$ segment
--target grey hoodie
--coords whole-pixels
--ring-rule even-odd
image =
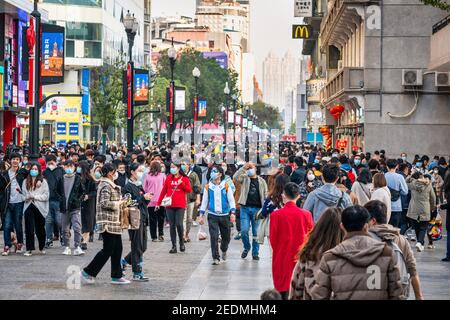
[[[314,222],[317,222],[321,215],[327,208],[332,207],[336,207],[339,201],[342,197],[340,208],[344,209],[352,205],[351,197],[346,193],[341,191],[333,184],[327,183],[309,194],[304,204],[303,208],[313,213]]]

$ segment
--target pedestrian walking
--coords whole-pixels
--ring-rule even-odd
[[[131,282],[123,277],[121,265],[122,248],[122,231],[120,217],[120,213],[121,209],[127,200],[122,200],[121,195],[121,188],[113,183],[117,179],[116,168],[112,164],[108,163],[102,167],[102,177],[99,184],[96,201],[96,205],[97,223],[99,227],[99,231],[103,236],[103,247],[89,264],[81,272],[81,278],[85,283],[90,284],[94,283],[97,276],[109,259],[111,259],[111,284],[118,285],[124,285]]]
[[[347,193],[340,190],[336,187],[339,177],[339,167],[334,164],[326,164],[323,169],[323,173],[324,185],[313,191],[309,194],[303,206],[304,209],[313,213],[314,221],[318,221],[322,213],[329,207],[346,208],[352,205],[351,198]]]
[[[391,213],[389,223],[395,227],[399,227],[401,219],[402,214],[402,210],[401,195],[408,195],[408,188],[404,177],[397,172],[398,167],[398,163],[396,159],[387,159],[386,163],[388,171],[385,175],[387,186],[389,189],[391,196]]]
[[[162,171],[164,167],[158,160],[153,160],[150,165],[150,170],[145,179],[144,184],[144,192],[152,195],[152,199],[150,201],[148,205],[148,211],[149,223],[150,235],[153,242],[164,241],[164,231],[165,209],[164,207],[160,207],[157,211],[156,209],[157,203],[162,190],[166,179],[166,175]]]
[[[88,161],[80,161],[79,165],[77,169],[81,178],[81,182],[85,191],[85,194],[82,201],[81,206],[81,210],[82,240],[80,246],[82,250],[87,250],[87,244],[93,234],[95,225],[96,206],[97,184],[95,180],[91,175]]]
[[[225,179],[225,174],[221,166],[215,165],[211,171],[211,177],[210,182],[205,185],[202,202],[199,210],[200,216],[200,224],[203,226],[205,213],[208,212],[208,222],[210,237],[211,249],[213,261],[213,265],[219,265],[221,257],[224,262],[227,258],[227,252],[230,241],[231,233],[231,229],[230,222],[235,223],[235,213],[236,209],[234,197],[231,187]],[[219,254],[219,235],[221,239],[220,246],[222,255]]]
[[[371,200],[378,200],[382,202],[386,205],[387,209],[387,214],[388,222],[391,216],[391,196],[389,188],[388,189],[387,184],[385,176],[383,173],[378,173],[373,176],[373,191],[371,196]]]
[[[193,220],[193,216],[195,207],[200,205],[201,201],[201,185],[200,180],[198,176],[192,169],[192,165],[184,161],[181,166],[181,170],[185,173],[189,179],[191,184],[192,190],[187,196],[187,204],[186,211],[184,215],[183,223],[184,235],[184,242],[191,242],[189,235],[191,228]]]
[[[272,259],[272,271],[274,286],[276,290],[280,292],[284,300],[288,299],[291,277],[295,264],[295,257],[299,249],[303,244],[307,235],[313,227],[314,224],[311,212],[305,210],[297,207],[296,203],[300,197],[300,191],[297,184],[290,182],[285,185],[282,196],[284,204],[284,208],[274,211],[270,216],[270,226],[269,237],[271,246],[273,250]]]
[[[342,227],[345,234],[343,242],[324,253],[320,262],[314,286],[311,290],[311,296],[313,300],[391,300],[400,299],[402,292],[399,269],[396,264],[396,257],[393,250],[385,243],[372,238],[368,233],[370,216],[369,212],[363,207],[357,205],[345,209],[342,213]],[[377,286],[370,286],[371,271],[375,266],[378,271]]]
[[[308,236],[303,245],[298,253],[297,260],[292,276],[289,295],[289,300],[311,300],[311,290],[314,286],[320,261],[324,252],[332,249],[342,241],[344,234],[341,228],[341,216],[342,210],[337,208],[327,208],[319,219]]]
[[[21,188],[25,179],[27,178],[28,174],[26,170],[22,168],[19,168],[21,160],[21,155],[17,153],[10,153],[10,166],[9,170],[3,173],[4,186],[0,194],[0,204],[1,212],[4,212],[3,234],[4,238],[4,248],[2,254],[4,256],[8,256],[11,251],[12,242],[10,233],[15,232],[17,240],[17,244],[15,247],[15,253],[24,253],[24,249],[23,245],[24,241],[23,226],[23,216],[24,200]]]
[[[147,206],[152,197],[151,193],[145,193],[145,192],[142,186],[142,177],[144,174],[144,167],[138,163],[132,163],[129,168],[129,173],[127,179],[128,182],[122,190],[122,195],[130,195],[132,200],[137,202],[137,206],[140,211],[140,225],[138,230],[129,230],[129,237],[131,241],[131,252],[126,255],[122,260],[122,270],[127,265],[131,265],[132,267],[133,276],[132,281],[145,282],[150,279],[144,275],[143,268],[144,258],[143,260],[143,255],[147,248],[147,228],[146,223],[148,215]]]
[[[406,179],[408,187],[411,191],[411,200],[409,205],[407,217],[408,217],[412,226],[416,233],[417,240],[416,247],[417,251],[420,252],[424,250],[424,239],[427,232],[428,223],[431,219],[431,212],[436,208],[436,198],[430,180],[425,178],[421,172],[417,171]]]
[[[70,228],[72,227],[74,234],[74,249],[73,256],[84,255],[84,251],[80,247],[82,238],[81,229],[81,203],[85,196],[85,191],[80,175],[76,174],[75,166],[72,160],[66,160],[64,163],[65,174],[63,178],[64,188],[64,196],[61,203],[62,223],[62,228],[63,244],[64,248],[63,255],[71,255],[72,253],[70,246]]]
[[[23,195],[25,201],[24,206],[25,227],[26,241],[26,249],[25,256],[31,256],[33,251],[35,250],[35,234],[38,240],[39,251],[41,254],[45,254],[46,235],[45,230],[45,219],[49,212],[49,190],[47,182],[43,177],[40,164],[33,163],[27,179],[23,181],[22,189]]]
[[[165,206],[170,225],[170,235],[172,244],[172,248],[168,253],[177,253],[177,231],[179,242],[181,252],[185,252],[183,222],[184,214],[186,207],[186,197],[188,193],[192,192],[192,188],[189,179],[181,169],[181,165],[173,163],[170,166],[170,173],[167,177],[164,184],[155,209],[157,210],[161,207],[163,199],[166,198]]]
[[[372,182],[372,176],[369,170],[364,168],[360,170],[358,177],[353,185],[351,190],[356,196],[358,200],[358,204],[362,206],[363,206],[368,202],[370,201],[373,187]]]
[[[324,184],[322,179],[321,177],[317,177],[314,170],[310,169],[306,172],[306,179],[299,184],[300,190],[300,194],[301,196],[299,201],[302,205],[306,200],[308,195],[313,191],[319,188]]]
[[[241,185],[239,201],[240,206],[241,234],[244,249],[241,255],[242,260],[246,258],[250,250],[252,250],[252,256],[253,260],[259,260],[259,244],[257,241],[257,231],[259,226],[259,222],[256,218],[257,213],[261,210],[268,193],[266,181],[257,175],[256,167],[253,163],[248,162],[236,172],[233,178]],[[250,245],[249,234],[250,224],[252,228],[252,235],[253,239]]]

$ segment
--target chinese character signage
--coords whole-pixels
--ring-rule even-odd
[[[41,74],[44,79],[47,78],[48,83],[56,83],[63,82],[64,72],[64,28],[54,25],[48,25],[44,24],[42,28],[42,53]]]
[[[313,1],[311,0],[295,0],[294,15],[294,17],[312,17],[313,9]]]
[[[326,79],[314,79],[312,80],[307,80],[306,85],[306,90],[307,102],[310,103],[320,103],[320,91],[325,87],[326,83]]]
[[[205,100],[198,100],[198,117],[206,117],[207,111],[207,101]]]
[[[177,112],[184,112],[186,109],[186,93],[185,88],[180,87],[176,87],[175,90],[175,98],[174,111]]]
[[[295,39],[312,39],[313,37],[313,31],[311,26],[309,25],[293,25],[292,28],[292,38]]]
[[[66,135],[67,133],[67,124],[64,122],[59,122],[55,125],[57,125],[56,131],[57,129],[57,135]]]
[[[69,123],[69,135],[72,136],[78,136],[79,134],[79,124],[77,123]]]
[[[149,72],[148,70],[140,69],[135,69],[134,72],[134,105],[136,106],[143,105],[147,105],[149,102]]]

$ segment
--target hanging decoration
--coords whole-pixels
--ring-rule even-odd
[[[337,121],[345,110],[345,108],[344,106],[340,104],[335,104],[330,110],[330,112]]]
[[[332,146],[332,136],[330,128],[326,126],[319,128],[319,132],[323,135],[324,139],[324,145],[326,149],[330,149]]]

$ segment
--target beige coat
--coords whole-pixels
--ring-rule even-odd
[[[363,206],[368,202],[371,200],[371,194],[373,186],[371,183],[367,184],[359,183],[361,182],[357,181],[352,185],[352,187],[351,191],[355,194],[358,199],[358,204],[362,206]]]
[[[435,209],[436,203],[436,197],[431,184],[430,180],[426,179],[414,179],[410,176],[406,181],[409,189],[411,190],[411,199],[408,210],[407,217],[417,221],[420,217],[420,221],[429,221],[431,218],[431,211]]]
[[[372,238],[368,233],[362,232],[349,232],[343,242],[332,249],[325,252],[321,260],[315,281],[317,281],[311,291],[311,297],[315,300],[389,300],[399,299],[402,292],[402,288],[400,280],[400,272],[397,264],[396,257],[392,249],[385,243]]]
[[[384,203],[387,207],[387,219],[388,223],[390,221],[391,213],[391,194],[388,187],[387,186],[385,187],[374,190],[371,196],[371,200],[378,200]]]

